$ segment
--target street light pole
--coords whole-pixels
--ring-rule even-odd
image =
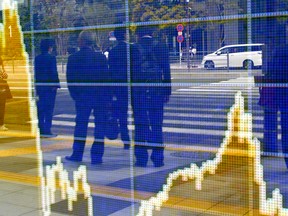
[[[187,14],[188,20],[187,29],[186,44],[186,51],[187,63],[187,67],[189,70],[191,66],[190,63],[189,48],[190,47],[189,36],[190,38],[189,33],[190,33],[189,26],[190,16],[189,5],[189,1],[191,0],[186,0],[187,4]]]

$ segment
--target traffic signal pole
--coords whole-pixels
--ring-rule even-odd
[[[186,45],[186,51],[187,63],[187,67],[190,71],[191,66],[190,62],[189,49],[190,45],[189,47],[190,43],[189,40],[190,34],[189,36],[190,31],[189,33],[190,30],[189,25],[190,18],[189,5],[189,1],[191,0],[186,0],[187,4],[187,15],[188,19],[187,28]]]

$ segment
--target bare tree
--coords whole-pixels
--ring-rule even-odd
[[[114,11],[105,3],[100,3],[96,2],[90,3],[85,2],[83,5],[82,12],[83,17],[88,26],[92,26],[96,27],[96,33],[95,31],[96,39],[96,43],[98,47],[99,47],[101,51],[105,51],[108,47],[110,43],[109,42],[109,32],[112,30],[108,28],[103,28],[103,25],[107,25],[114,24],[116,20],[115,11]]]
[[[38,11],[33,12],[38,15],[38,20],[39,18],[40,25],[39,25],[41,29],[47,29],[52,30],[59,29],[59,31],[56,30],[54,34],[55,34],[55,40],[58,52],[61,55],[65,55],[67,51],[67,47],[69,36],[69,32],[65,31],[66,28],[73,27],[74,17],[76,16],[77,10],[75,10],[76,4],[75,0],[40,0],[35,2],[35,7]]]

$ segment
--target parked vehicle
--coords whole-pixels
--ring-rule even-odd
[[[228,66],[232,68],[238,68],[251,69],[257,67],[261,67],[262,65],[262,47],[264,44],[257,43],[259,44],[245,44],[231,45],[225,46],[212,53],[205,56],[203,58],[201,65],[202,68],[210,69],[217,68],[227,68]]]

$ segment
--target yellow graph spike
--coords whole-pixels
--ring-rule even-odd
[[[1,144],[0,149],[1,160],[0,171],[4,171],[6,175],[1,181],[7,181],[18,184],[27,183],[36,184],[35,189],[41,197],[40,185],[43,177],[42,158],[42,154],[40,146],[40,142],[37,125],[37,116],[35,102],[32,98],[32,90],[31,75],[29,71],[29,60],[28,55],[25,50],[25,46],[23,40],[23,35],[19,20],[17,2],[8,0],[1,0],[3,21],[0,25],[0,54],[5,71],[8,75],[7,82],[10,88],[13,98],[6,101],[5,125],[9,130],[0,132],[0,140]],[[41,209],[41,203],[35,202],[35,208]],[[28,181],[22,181],[21,175],[25,175]],[[11,168],[7,171],[7,167]],[[0,102],[5,104],[5,101]],[[19,203],[14,204],[19,206]]]
[[[2,179],[0,176],[0,181],[5,181],[14,182],[18,184],[27,184],[27,182],[34,186],[40,197],[41,203],[35,202],[35,210],[41,209],[44,215],[51,215],[51,205],[55,199],[54,194],[56,187],[54,183],[57,181],[55,173],[59,173],[60,184],[60,188],[62,192],[62,198],[68,199],[68,204],[67,209],[72,211],[73,207],[72,202],[77,201],[77,193],[79,190],[78,184],[81,179],[81,186],[88,203],[87,211],[89,216],[93,215],[92,197],[91,196],[90,187],[87,182],[86,168],[82,166],[78,171],[74,172],[74,186],[70,186],[70,182],[67,171],[64,169],[59,157],[57,160],[57,164],[47,168],[46,179],[43,170],[43,157],[41,149],[39,131],[37,123],[37,113],[35,100],[33,99],[32,92],[31,74],[29,71],[29,60],[28,55],[25,50],[25,46],[23,40],[23,33],[20,25],[18,11],[17,2],[10,0],[0,1],[2,7],[3,23],[0,24],[0,55],[3,61],[5,71],[8,75],[7,83],[9,84],[13,98],[6,101],[5,125],[10,129],[6,131],[0,131],[0,172],[5,174]],[[16,203],[14,205],[22,205]]]
[[[87,199],[88,204],[87,209],[87,216],[93,216],[93,208],[91,192],[89,184],[87,183],[87,179],[86,166],[80,166],[78,170],[74,172],[73,179],[74,183],[72,187],[68,176],[68,172],[64,169],[61,161],[61,157],[57,157],[57,164],[52,166],[47,166],[46,170],[47,175],[44,190],[46,194],[45,198],[46,208],[43,215],[51,215],[51,204],[55,203],[55,193],[57,189],[57,185],[56,182],[59,177],[59,184],[61,192],[61,199],[68,199],[68,210],[71,211],[73,210],[73,202],[77,202],[77,192],[79,192],[79,180],[81,183],[82,189],[84,192],[84,198]],[[58,173],[58,178],[56,177]]]
[[[263,168],[260,162],[260,143],[256,138],[252,139],[252,115],[244,112],[244,99],[241,95],[241,92],[238,92],[235,97],[235,103],[230,110],[228,117],[228,129],[225,137],[214,159],[203,162],[200,167],[193,163],[187,168],[177,170],[169,174],[163,189],[155,196],[146,201],[142,201],[139,211],[138,216],[152,216],[154,211],[160,211],[165,202],[169,202],[170,194],[176,188],[183,187],[191,189],[189,193],[201,201],[197,202],[198,208],[192,198],[185,204],[187,208],[192,207],[196,210],[202,210],[208,213],[219,212],[230,214],[238,214],[232,207],[236,205],[239,211],[248,212],[253,212],[257,215],[288,215],[288,209],[283,207],[283,198],[278,187],[273,191],[271,199],[266,197],[266,184],[263,178]],[[219,194],[215,192],[215,197],[211,196],[206,184],[205,181],[213,181],[217,175],[220,176],[226,180],[225,185],[222,189],[222,191],[228,190],[232,195],[234,191],[241,198],[239,202],[232,204],[227,201],[219,201],[215,202],[215,198],[219,200]],[[229,185],[234,185],[237,184],[236,188],[233,187],[229,188]],[[233,152],[239,152],[241,150],[241,154],[233,154]],[[180,195],[178,190],[174,195]],[[185,201],[181,202],[184,206]],[[222,204],[214,204],[218,202]]]

